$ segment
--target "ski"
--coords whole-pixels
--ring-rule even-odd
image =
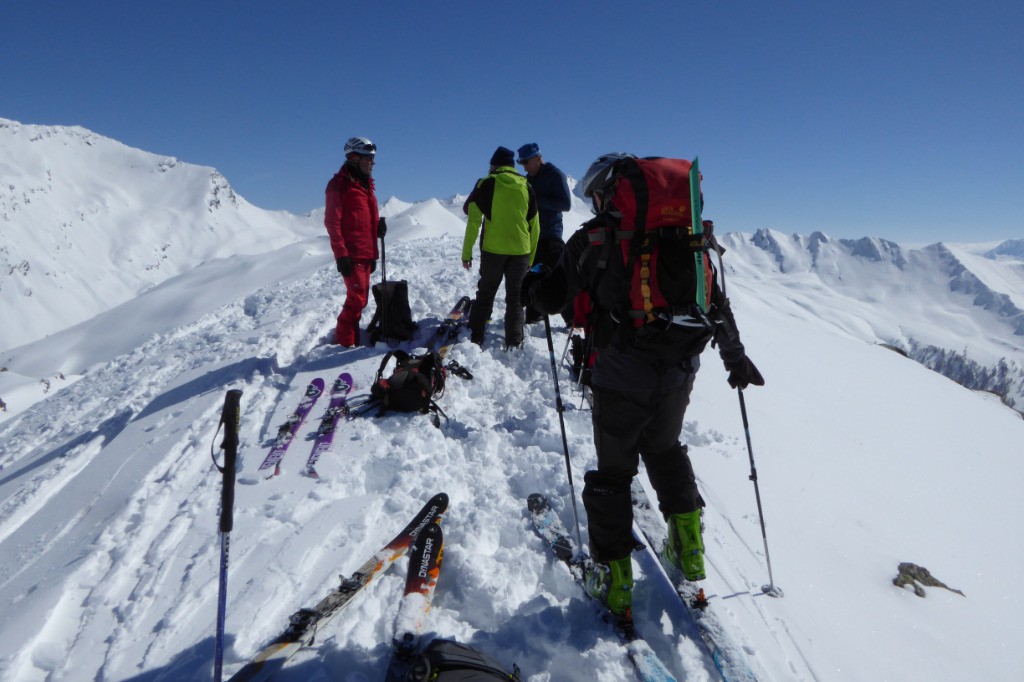
[[[473,302],[468,296],[462,296],[439,326],[436,332],[434,346],[440,358],[444,359],[451,348],[457,341],[461,330],[468,322],[469,315]]]
[[[538,534],[559,560],[565,564],[580,587],[586,593],[584,574],[584,564],[588,559],[575,557],[575,545],[564,525],[542,494],[534,493],[528,497],[527,506],[533,526]],[[618,618],[615,628],[639,677],[642,682],[675,682],[675,678],[650,645],[636,631],[631,617],[624,618],[612,616]]]
[[[304,474],[314,478],[319,478],[315,465],[323,453],[331,450],[335,432],[340,416],[345,410],[347,399],[353,387],[353,379],[351,373],[343,372],[336,380],[332,387],[329,406],[322,417],[317,431],[315,440],[306,464]]]
[[[405,682],[415,662],[415,655],[423,649],[422,639],[427,627],[427,620],[443,557],[443,534],[440,525],[434,524],[427,527],[418,537],[415,545],[409,554],[409,566],[403,597],[400,604],[395,629],[396,635],[393,641],[394,651],[385,678],[385,682]]]
[[[425,529],[438,522],[447,509],[448,495],[441,492],[429,500],[406,527],[387,544],[379,550],[348,578],[341,580],[341,584],[333,590],[314,607],[301,609],[290,616],[290,623],[283,633],[257,653],[250,662],[230,678],[230,682],[266,681],[279,671],[292,656],[303,647],[311,645],[317,633],[364,588],[386,571],[391,564],[406,553]]]
[[[258,470],[264,471],[273,467],[273,472],[266,478],[271,478],[280,474],[280,463],[292,441],[325,388],[325,381],[320,378],[314,378],[307,387],[304,396],[294,411],[279,428],[274,444]]]
[[[687,581],[679,570],[663,558],[661,551],[667,539],[667,529],[660,512],[656,510],[639,480],[634,477],[631,490],[635,525],[639,528],[650,550],[656,554],[671,583],[691,618],[715,665],[725,682],[753,682],[757,679],[749,664],[741,647],[732,640],[721,622],[710,608],[703,589],[696,583]]]

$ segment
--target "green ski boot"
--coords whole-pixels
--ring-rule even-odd
[[[687,580],[694,581],[704,580],[706,576],[704,564],[704,548],[702,540],[702,533],[701,510],[681,514],[671,514],[668,519],[668,540],[663,550],[663,556],[669,563],[682,571]]]
[[[589,561],[585,570],[585,582],[588,593],[606,605],[613,614],[620,616],[628,616],[631,610],[633,581],[631,556],[622,559],[614,560],[607,563],[600,563]]]

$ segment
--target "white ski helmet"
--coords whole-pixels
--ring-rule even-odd
[[[354,153],[363,156],[375,156],[376,150],[376,145],[366,138],[360,137],[352,137],[347,140],[344,147],[344,152],[346,157],[350,154]]]
[[[580,182],[585,197],[592,198],[594,193],[602,193],[609,188],[614,177],[614,168],[619,160],[637,158],[634,154],[616,152],[602,155],[591,164]]]

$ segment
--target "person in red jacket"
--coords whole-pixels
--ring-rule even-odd
[[[346,159],[344,164],[327,184],[324,222],[328,233],[338,272],[342,275],[346,288],[346,299],[338,317],[334,338],[335,343],[349,348],[359,343],[359,324],[362,312],[368,301],[370,274],[375,271],[379,255],[377,239],[384,236],[378,232],[379,215],[372,172],[375,162],[376,146],[367,138],[353,137],[347,141],[344,148]]]

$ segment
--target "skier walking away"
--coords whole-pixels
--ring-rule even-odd
[[[353,137],[346,142],[344,149],[346,162],[327,184],[324,222],[328,233],[338,272],[342,275],[346,289],[346,299],[337,320],[333,343],[348,347],[357,345],[359,341],[359,320],[368,300],[370,274],[375,271],[379,254],[377,240],[379,215],[372,172],[375,162],[376,146],[367,138]]]
[[[465,269],[471,268],[473,248],[483,224],[480,252],[480,274],[475,301],[471,309],[468,323],[472,342],[482,346],[484,338],[484,329],[492,311],[495,296],[503,278],[506,292],[504,327],[506,348],[520,347],[523,340],[524,311],[520,298],[522,279],[534,261],[540,232],[536,198],[526,179],[515,171],[513,150],[499,146],[490,159],[490,173],[476,183],[463,208],[468,217],[462,252],[462,264]]]
[[[518,148],[518,163],[522,165],[527,174],[527,181],[535,192],[539,216],[540,232],[535,262],[551,269],[556,265],[564,249],[562,213],[571,209],[571,198],[566,175],[553,164],[543,160],[541,151],[537,143],[527,143]],[[541,313],[528,306],[526,313],[526,323],[531,324],[541,319]],[[567,324],[571,323],[571,316],[562,312]]]
[[[588,289],[594,299],[593,330],[597,356],[592,372],[593,405],[592,418],[598,469],[586,473],[582,498],[588,517],[591,552],[595,563],[587,572],[588,589],[615,613],[624,614],[631,608],[633,536],[630,487],[641,456],[670,532],[664,555],[692,581],[705,578],[701,521],[702,500],[687,449],[679,439],[699,363],[699,355],[711,339],[717,346],[733,387],[765,384],[761,374],[747,357],[729,303],[713,276],[707,313],[659,315],[652,310],[654,320],[641,323],[628,305],[634,270],[628,271],[619,243],[610,252],[597,244],[620,228],[623,212],[612,204],[621,168],[636,169],[638,160],[629,154],[608,154],[593,163],[581,182],[585,197],[592,199],[595,216],[572,235],[556,268],[550,272],[531,270],[524,282],[524,296],[540,310],[549,314],[561,311],[581,290]],[[669,238],[661,236],[661,271],[666,274],[690,263],[687,284],[694,285],[694,252],[669,260]],[[659,287],[669,284],[659,278]]]

